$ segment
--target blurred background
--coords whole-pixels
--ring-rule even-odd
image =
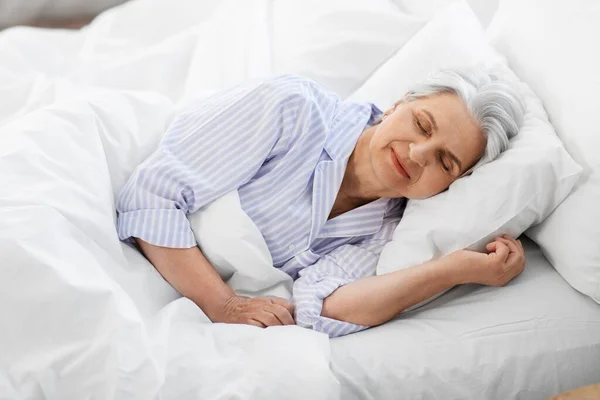
[[[15,25],[29,25],[43,27],[77,29],[87,24],[98,14],[104,10],[129,0],[0,0],[0,30]],[[469,4],[480,19],[484,27],[488,24],[498,4],[498,0],[468,0]],[[417,0],[427,3],[437,0]]]
[[[101,11],[124,2],[127,0],[0,0],[0,30],[15,25],[29,25],[46,27],[69,28],[76,29],[86,24]]]

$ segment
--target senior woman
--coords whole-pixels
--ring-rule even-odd
[[[312,81],[298,76],[285,75],[240,85],[193,104],[175,118],[156,151],[136,169],[119,194],[117,204],[119,237],[138,245],[150,262],[175,289],[196,303],[213,322],[250,324],[261,327],[294,324],[339,336],[384,323],[407,308],[457,284],[468,283],[503,286],[524,269],[524,251],[519,241],[500,236],[487,246],[487,254],[463,250],[423,264],[381,276],[374,276],[378,257],[401,218],[406,199],[424,199],[446,190],[450,184],[477,166],[490,161],[507,148],[509,139],[517,134],[525,109],[515,90],[483,71],[443,70],[416,85],[385,114],[372,104],[347,102]],[[238,190],[242,208],[262,232],[275,266],[295,278],[292,304],[281,298],[240,298],[225,284],[198,247],[186,216],[234,189]]]

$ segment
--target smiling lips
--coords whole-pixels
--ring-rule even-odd
[[[410,179],[410,176],[404,166],[400,159],[392,149],[391,154],[392,162],[398,173],[405,177]]]

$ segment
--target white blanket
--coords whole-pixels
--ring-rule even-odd
[[[118,241],[115,232],[114,193],[143,154],[152,147],[148,142],[160,136],[171,108],[167,99],[155,95],[111,92],[55,105],[0,127],[0,145],[4,151],[0,159],[2,196],[0,202],[0,252],[3,256],[0,285],[0,309],[6,329],[0,332],[2,374],[0,380],[0,394],[26,398],[83,398],[90,395],[98,398],[139,399],[159,397],[169,399],[222,398],[336,398],[339,387],[329,368],[329,345],[327,336],[295,326],[263,329],[248,326],[212,324],[195,304],[177,294],[136,250]],[[244,257],[245,245],[226,238],[233,260],[213,240],[205,244],[207,253],[222,254],[224,262],[216,260],[219,267],[229,262],[245,268],[246,279],[232,279],[239,292],[247,295],[268,294],[290,297],[289,284],[269,262],[268,252]],[[234,191],[193,217],[223,220],[223,227],[199,224],[197,235],[216,233],[228,224],[222,217],[236,213]],[[260,232],[246,239],[261,244]]]
[[[262,329],[249,326],[212,324],[194,303],[178,295],[136,249],[118,241],[115,229],[114,197],[135,166],[153,150],[180,103],[189,97],[202,96],[253,77],[271,74],[267,19],[269,1],[203,2],[178,0],[171,2],[148,1],[132,3],[102,15],[92,26],[81,32],[53,31],[18,28],[0,34],[0,188],[0,313],[3,323],[0,332],[0,398],[113,399],[339,399],[339,384],[329,368],[330,353],[328,336],[294,326]],[[273,268],[265,245],[245,218],[224,220],[221,216],[241,213],[235,192],[190,218],[204,249],[225,275],[234,265],[237,271],[229,281],[240,294],[290,296],[291,279]],[[233,224],[245,224],[245,243],[226,254],[219,249],[218,233],[224,241]],[[170,13],[168,23],[161,22],[161,6],[165,11],[182,6],[187,12]],[[214,227],[205,233],[198,225]],[[202,219],[222,221],[218,226]]]

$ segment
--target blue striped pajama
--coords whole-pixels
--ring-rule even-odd
[[[295,280],[293,291],[297,324],[326,333],[333,337],[359,331],[368,327],[327,318],[320,315],[324,299],[340,286],[358,278],[374,274],[379,254],[392,235],[400,219],[405,203],[403,199],[380,199],[327,220],[341,184],[347,162],[362,130],[382,114],[374,105],[343,102],[338,96],[307,79],[291,75],[283,75],[237,86],[188,105],[172,122],[156,151],[136,169],[119,193],[117,201],[119,239],[132,241],[135,236],[154,245],[175,248],[189,248],[197,245],[187,216],[232,190],[237,188],[243,209],[261,231],[273,258],[274,266],[290,274]]]

